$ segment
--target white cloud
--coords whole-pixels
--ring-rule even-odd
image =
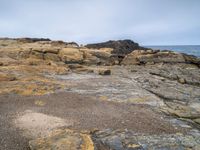
[[[114,39],[131,38],[143,44],[166,44],[186,42],[186,44],[195,43],[200,44],[199,38],[193,38],[200,34],[197,29],[200,28],[200,22],[197,15],[200,14],[200,8],[199,10],[200,0],[194,0],[190,1],[186,0],[128,0],[92,0],[45,0],[0,0],[0,36],[17,37],[21,36],[40,37],[48,37],[54,39],[61,39],[69,41],[77,41],[83,43],[87,43],[107,40],[110,39]],[[185,36],[183,41],[181,38],[173,38],[176,37],[180,37]]]

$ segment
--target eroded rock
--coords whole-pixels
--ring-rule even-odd
[[[84,132],[79,132],[81,133],[71,130],[66,129],[64,130],[57,130],[52,133],[52,134],[45,138],[42,138],[30,141],[29,143],[31,150],[41,150],[52,149],[67,150],[65,149],[72,150],[79,150],[77,149],[86,150],[94,150],[94,144],[89,134]]]
[[[167,51],[149,50],[134,50],[133,52],[129,54],[123,59],[122,64],[126,65],[130,65],[147,64],[164,63],[172,63],[170,64],[179,63],[185,63],[198,64],[200,61],[197,57],[193,56],[189,56],[189,55],[178,53],[171,51]]]

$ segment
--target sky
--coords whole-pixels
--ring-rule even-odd
[[[200,45],[200,0],[0,0],[0,37],[10,37],[14,38],[21,37],[26,37],[49,38],[53,40],[75,41],[81,44],[101,42],[109,40],[130,39],[142,45]]]

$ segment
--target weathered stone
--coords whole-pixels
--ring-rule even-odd
[[[83,49],[79,49],[83,52],[84,60],[84,64],[95,65],[113,65],[117,63],[118,63],[118,59],[117,59],[113,57],[112,58],[112,53],[110,53],[114,50],[110,48],[102,48],[98,50],[94,49],[93,49],[81,48]]]
[[[4,74],[0,73],[0,81],[12,81],[16,80],[16,77],[14,75],[8,74]]]
[[[60,58],[57,54],[51,53],[48,53],[44,54],[44,59],[46,60],[50,60],[58,62],[62,60]]]
[[[51,149],[68,150],[79,150],[77,149],[86,150],[94,150],[94,144],[89,134],[85,133],[80,133],[70,130],[67,129],[63,130],[59,130],[55,131],[48,137],[34,140],[29,142],[29,143],[31,150],[44,150]]]
[[[111,70],[110,69],[106,69],[100,68],[102,69],[98,69],[97,71],[99,75],[111,75]]]
[[[110,41],[102,43],[90,44],[86,45],[87,48],[97,49],[106,48],[111,48],[113,49],[112,54],[123,55],[129,54],[130,53],[134,50],[139,49],[146,49],[144,48],[139,46],[139,44],[134,42],[130,40],[121,40],[117,41]]]
[[[31,58],[44,59],[44,53],[35,51],[32,51],[30,55]]]
[[[49,53],[58,54],[60,49],[55,47],[37,47],[39,48],[34,48],[31,50],[41,53]]]
[[[179,83],[184,84],[186,83],[186,80],[183,78],[179,78],[178,81]]]
[[[83,53],[77,48],[64,48],[60,50],[59,55],[59,56],[63,62],[68,63],[82,63],[83,61]]]
[[[196,119],[193,121],[199,124],[200,124],[200,118]]]
[[[122,64],[127,65],[147,64],[162,63],[185,63],[185,59],[183,55],[181,54],[169,51],[165,52],[166,51],[158,51],[148,50],[144,51],[140,50],[135,50],[130,54],[126,56],[122,62]]]

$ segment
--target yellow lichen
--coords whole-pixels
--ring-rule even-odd
[[[129,143],[128,148],[139,148],[141,146],[137,144],[130,144]]]
[[[34,105],[43,106],[46,104],[44,101],[40,100],[36,100],[35,103],[36,104]]]
[[[81,146],[81,149],[84,150],[94,150],[94,144],[92,140],[90,135],[81,133],[80,134],[83,140],[83,142]]]

